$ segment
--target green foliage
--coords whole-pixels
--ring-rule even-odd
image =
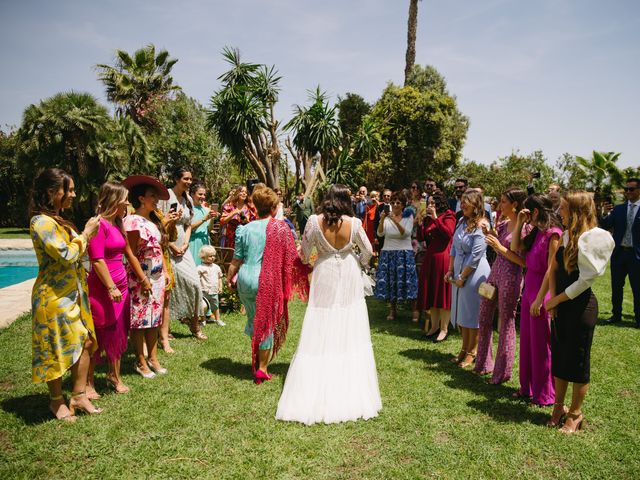
[[[400,87],[390,84],[384,91],[381,97],[372,110],[371,117],[380,127],[381,136],[393,167],[389,187],[396,188],[405,186],[416,177],[436,176],[455,166],[460,158],[468,127],[468,119],[458,111],[455,98],[440,90],[433,90],[427,86],[418,88],[412,86]]]
[[[122,50],[116,50],[115,66],[104,64],[99,64],[95,67],[99,70],[98,78],[105,85],[107,98],[116,105],[118,114],[129,116],[135,123],[144,124],[146,116],[155,100],[167,97],[171,92],[180,90],[180,87],[173,85],[171,70],[178,60],[169,58],[169,54],[166,50],[162,50],[156,54],[155,47],[152,43],[143,48],[136,50],[132,56]]]
[[[565,190],[586,190],[589,182],[589,176],[585,170],[578,164],[574,156],[568,153],[564,153],[557,160],[554,167],[554,181],[560,185]]]
[[[239,50],[225,47],[223,57],[232,68],[217,78],[222,81],[222,87],[211,96],[210,110],[208,114],[208,126],[217,133],[219,140],[227,149],[242,171],[246,171],[250,165],[260,180],[271,187],[278,186],[280,154],[276,132],[278,124],[274,117],[273,108],[278,98],[280,77],[274,67],[258,64],[242,62]]]
[[[333,184],[342,184],[347,186],[354,191],[356,190],[362,181],[362,179],[358,174],[358,165],[356,160],[350,156],[348,150],[343,149],[335,158],[326,174],[325,186],[329,186]]]
[[[577,156],[575,158],[578,164],[589,177],[588,186],[594,191],[599,194],[611,195],[614,188],[622,186],[624,181],[624,177],[622,173],[618,168],[616,164],[621,154],[613,152],[603,152],[593,151],[592,157],[589,159],[583,157]]]
[[[419,89],[417,90],[436,92],[441,95],[449,95],[445,78],[438,72],[436,68],[430,65],[420,66],[422,65],[415,65],[412,70],[408,78],[407,85]]]
[[[232,184],[238,182],[232,164],[217,139],[215,133],[209,130],[207,124],[207,111],[194,99],[181,92],[173,99],[168,98],[157,101],[147,118],[158,127],[147,136],[151,151],[159,166],[149,173],[166,178],[175,167],[185,165],[192,169],[193,177],[205,183],[208,191],[215,197],[225,197]]]
[[[364,117],[370,113],[372,106],[368,103],[359,95],[352,93],[346,93],[344,97],[338,97],[338,101],[337,105],[338,111],[338,123],[343,136],[343,147],[346,147],[350,141],[356,134],[362,125]]]
[[[308,107],[294,106],[294,117],[284,126],[285,130],[294,132],[293,144],[299,152],[312,156],[320,152],[324,168],[331,164],[341,140],[341,131],[338,121],[337,106],[330,107],[326,92],[321,91],[319,86],[314,90],[309,92],[309,98],[311,105]]]
[[[91,215],[90,195],[96,193],[100,185],[105,181],[107,173],[112,163],[118,164],[120,159],[117,148],[113,148],[112,140],[116,127],[106,108],[91,95],[86,93],[67,92],[60,93],[42,101],[37,105],[31,105],[25,110],[22,123],[18,133],[19,141],[19,166],[26,177],[33,178],[39,170],[56,166],[70,173],[75,180],[79,209],[76,213],[76,220]]]
[[[525,156],[518,152],[514,152],[506,157],[502,157],[488,165],[467,160],[445,176],[438,176],[435,180],[445,182],[450,179],[461,178],[466,178],[471,186],[483,185],[485,191],[485,195],[497,198],[508,188],[517,187],[525,190],[532,173],[540,173],[540,178],[534,180],[534,189],[539,192],[546,192],[548,186],[554,179],[554,171],[548,164],[545,157],[541,151],[536,151]]]
[[[0,226],[24,226],[28,224],[27,214],[27,210],[26,206],[29,204],[28,193],[30,189],[30,177],[24,175],[18,165],[16,156],[19,144],[16,131],[3,132],[0,128],[0,206]]]

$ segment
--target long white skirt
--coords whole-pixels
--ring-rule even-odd
[[[353,254],[339,254],[319,258],[314,268],[309,303],[305,315],[297,350],[292,360],[275,417],[280,420],[301,422],[308,425],[319,422],[332,423],[376,417],[382,406],[370,333],[367,307],[364,299],[360,269]]]

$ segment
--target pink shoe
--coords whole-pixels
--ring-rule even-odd
[[[263,371],[258,369],[255,373],[255,380],[254,380],[256,384],[260,384],[264,381],[266,381],[271,380],[272,376],[271,374],[266,373]]]

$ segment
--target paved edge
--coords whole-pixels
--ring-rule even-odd
[[[0,330],[9,326],[23,314],[31,311],[31,294],[35,278],[0,289]]]

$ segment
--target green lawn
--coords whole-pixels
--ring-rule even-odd
[[[509,398],[517,386],[517,375],[505,386],[490,386],[482,379],[447,362],[459,349],[459,335],[437,346],[420,340],[420,331],[409,322],[409,311],[396,324],[385,321],[385,309],[375,301],[369,302],[373,340],[383,401],[382,414],[375,420],[309,427],[275,421],[274,414],[287,369],[298,338],[305,305],[297,303],[292,306],[292,325],[287,344],[272,366],[274,380],[258,387],[250,381],[249,343],[242,333],[244,319],[238,315],[227,316],[227,328],[208,326],[209,342],[201,343],[189,337],[184,326],[176,325],[175,356],[161,355],[170,375],[146,381],[132,371],[130,354],[124,359],[125,381],[133,389],[128,396],[107,392],[98,404],[106,410],[101,416],[82,417],[74,425],[55,421],[48,416],[46,387],[30,385],[30,321],[25,316],[0,334],[0,479],[21,478],[334,478],[345,479],[368,478],[638,478],[640,467],[640,330],[630,328],[631,317],[621,327],[600,325],[596,331],[592,360],[592,385],[584,411],[589,424],[586,431],[569,437],[543,426],[551,409],[532,407]],[[597,286],[602,318],[609,316],[608,275]],[[630,292],[626,292],[625,313],[631,312]],[[105,392],[104,374],[99,374],[98,389]]]
[[[4,227],[0,229],[0,239],[29,239],[30,237],[28,228],[12,227]]]

